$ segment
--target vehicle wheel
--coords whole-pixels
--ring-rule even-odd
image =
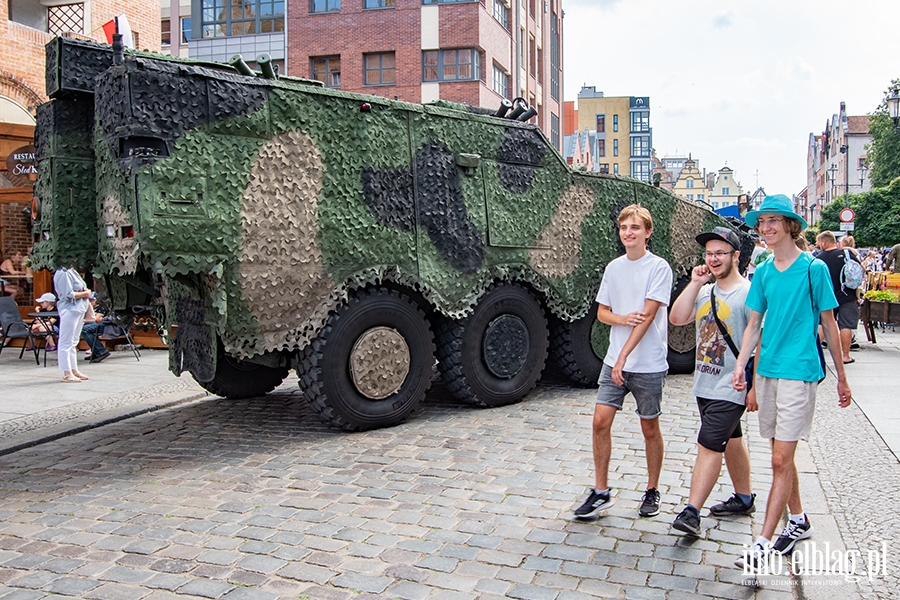
[[[396,425],[404,420],[421,401],[430,385],[434,356],[433,334],[423,312],[407,297],[394,290],[371,288],[352,294],[347,302],[330,315],[324,327],[304,356],[300,384],[304,397],[326,422],[346,430],[361,431]]]
[[[668,373],[673,374],[689,374],[693,372],[695,367],[696,347],[696,330],[694,322],[681,326],[668,325],[668,346],[667,361],[669,365]],[[674,303],[690,281],[690,276],[681,276],[674,286],[669,307]]]
[[[551,330],[550,349],[551,355],[569,379],[574,383],[585,386],[596,386],[599,378],[609,341],[609,326],[597,320],[597,303],[593,302],[586,315],[572,322],[565,321],[555,317],[551,319]]]
[[[219,354],[217,358],[215,375],[213,379],[207,382],[197,381],[201,386],[212,394],[231,399],[241,399],[265,395],[273,390],[284,381],[289,372],[289,368],[273,367],[251,363],[232,357],[224,353],[220,346]]]
[[[548,347],[548,327],[541,304],[529,291],[518,285],[495,285],[486,293],[475,307],[473,314],[461,320],[443,320],[438,336],[438,354],[439,366],[448,389],[458,399],[482,406],[502,406],[520,401],[534,387],[544,368]]]

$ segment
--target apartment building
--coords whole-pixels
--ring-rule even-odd
[[[726,165],[719,170],[717,175],[714,175],[706,200],[712,207],[715,210],[738,206],[739,199],[744,193],[742,186],[735,180],[733,170]]]
[[[868,191],[871,187],[866,159],[866,145],[871,143],[872,139],[868,131],[868,115],[852,116],[847,114],[845,102],[841,102],[838,110],[826,123],[824,131],[820,134],[811,133],[808,140],[807,163],[807,183],[804,193],[797,194],[798,201],[795,209],[811,223],[820,221],[822,208],[837,200],[843,202],[847,195]]]
[[[193,37],[192,22],[192,11],[191,0],[160,0],[160,40],[161,52],[181,57],[189,57],[189,42]]]
[[[287,64],[286,11],[288,7],[284,0],[162,0],[168,10],[169,50],[172,54],[183,55],[183,44],[187,44],[188,56],[193,59],[225,63],[239,53],[250,67],[257,68],[257,57],[266,54],[280,74],[304,76],[303,72],[291,71]],[[290,10],[300,10],[307,5],[308,0],[294,0],[290,6]],[[190,15],[185,15],[183,3],[190,5]],[[182,36],[178,41],[177,53],[175,46],[176,36]],[[175,3],[178,4],[176,27]],[[319,4],[319,0],[309,0]]]
[[[561,149],[562,97],[562,0],[290,0],[288,10],[288,73],[324,81],[326,86],[353,92],[362,92],[412,102],[427,102],[441,99],[490,108],[498,107],[503,99],[521,98],[539,111],[535,121],[557,148]]]
[[[593,86],[584,86],[578,94],[577,107],[566,107],[567,114],[572,115],[573,126],[567,125],[567,130],[582,131],[586,128],[596,133],[593,151],[596,172],[628,176],[650,183],[651,179],[652,130],[650,126],[650,106],[648,97],[607,97]]]
[[[159,0],[145,0],[138,2],[118,0],[8,0],[0,3],[0,252],[5,257],[17,252],[27,257],[31,247],[30,215],[33,186],[37,176],[34,143],[35,110],[37,106],[47,100],[45,89],[45,45],[56,35],[107,42],[103,25],[119,15],[125,15],[132,31],[136,46],[142,49],[160,50],[160,17]],[[23,286],[29,293],[16,299],[24,306],[32,303],[33,291],[40,291],[39,275],[35,273],[34,286]]]
[[[708,202],[708,198],[709,190],[707,186],[706,176],[705,172],[701,172],[699,168],[698,162],[689,155],[688,159],[684,161],[684,166],[680,171],[673,189],[673,193],[688,200],[703,202]]]

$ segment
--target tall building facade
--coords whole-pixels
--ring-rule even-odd
[[[708,197],[709,191],[707,187],[705,172],[701,172],[697,161],[693,159],[689,156],[680,172],[673,188],[673,193],[686,199],[697,202],[708,202]]]
[[[868,170],[866,145],[871,143],[872,139],[868,131],[868,116],[848,116],[845,103],[841,101],[838,112],[832,115],[821,134],[810,133],[807,154],[807,184],[804,192],[798,194],[795,209],[811,223],[821,220],[821,209],[835,201],[844,202],[847,195],[868,191],[871,187]]]
[[[490,108],[498,107],[503,99],[521,98],[538,110],[537,123],[557,149],[561,149],[562,117],[562,0],[290,0],[288,8],[288,73],[320,80],[327,86],[353,92],[362,92],[412,102],[427,102],[441,99]]]
[[[193,36],[192,23],[192,11],[191,0],[160,0],[160,40],[161,52],[182,57],[189,57],[189,43]]]
[[[256,57],[266,54],[281,74],[304,75],[300,73],[289,72],[286,64],[287,50],[286,18],[287,2],[282,0],[163,0],[169,7],[169,25],[171,36],[184,35],[175,28],[174,5],[178,3],[179,26],[184,27],[182,3],[190,3],[189,28],[187,43],[189,57],[193,59],[227,63],[235,54],[240,54],[251,68],[257,68]],[[291,6],[291,10],[299,10],[307,4],[307,0],[296,0]],[[325,0],[308,0],[314,4],[325,4]],[[180,50],[176,53],[170,43],[171,54],[182,54]]]
[[[739,199],[744,193],[742,186],[735,180],[733,170],[726,165],[719,170],[710,187],[706,201],[716,210],[734,206],[738,206]]]
[[[650,126],[650,106],[648,97],[607,97],[593,86],[586,86],[579,92],[577,109],[571,111],[577,123],[574,131],[582,131],[586,128],[596,133],[596,146],[594,150],[594,161],[599,172],[632,177],[649,183],[651,179],[652,130]]]
[[[30,215],[33,186],[37,176],[34,145],[35,108],[47,100],[45,86],[45,45],[55,36],[71,37],[107,43],[103,25],[119,15],[125,14],[138,48],[156,51],[160,50],[160,13],[159,0],[143,0],[139,2],[120,0],[10,0],[0,3],[0,253],[4,258],[19,253],[27,257],[31,247]],[[39,274],[34,275],[34,286],[22,286],[28,293],[17,297],[21,306],[32,305],[33,292],[51,291],[38,282]]]

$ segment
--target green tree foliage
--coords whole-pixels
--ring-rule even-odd
[[[849,196],[849,203],[855,214],[855,228],[853,232],[857,247],[880,246],[889,246],[900,242],[900,178],[896,178],[889,186],[877,188],[865,193]],[[823,208],[818,226],[819,231],[830,230],[835,232],[840,230],[839,211],[844,208],[844,203],[835,201]]]
[[[894,131],[893,122],[888,113],[886,100],[895,89],[900,89],[900,79],[893,79],[887,91],[882,102],[874,112],[869,115],[869,132],[872,137],[872,142],[867,149],[867,161],[869,165],[869,176],[873,187],[885,187],[894,179],[900,175],[900,134]]]

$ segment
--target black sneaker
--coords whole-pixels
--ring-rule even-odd
[[[613,505],[613,502],[610,491],[604,492],[599,492],[592,487],[587,497],[583,504],[574,510],[575,517],[581,519],[589,519],[594,517],[601,512]]]
[[[700,525],[700,517],[698,512],[687,507],[685,507],[678,516],[677,516],[672,525],[674,529],[687,533],[694,536],[700,536],[701,532]]]
[[[725,501],[718,504],[714,505],[709,508],[710,513],[714,515],[751,515],[755,510],[755,500],[756,494],[751,494],[751,504],[747,505],[735,494]]]
[[[808,519],[803,525],[789,520],[782,532],[775,541],[773,545],[773,550],[781,554],[787,554],[792,551],[797,541],[809,538],[812,534],[812,526]]]
[[[641,517],[651,517],[659,514],[660,510],[660,492],[655,488],[649,488],[644,494],[642,503],[639,512]]]
[[[96,354],[96,353],[92,355],[89,361],[91,363],[99,363],[105,360],[110,356],[110,352],[106,352],[101,354]]]

